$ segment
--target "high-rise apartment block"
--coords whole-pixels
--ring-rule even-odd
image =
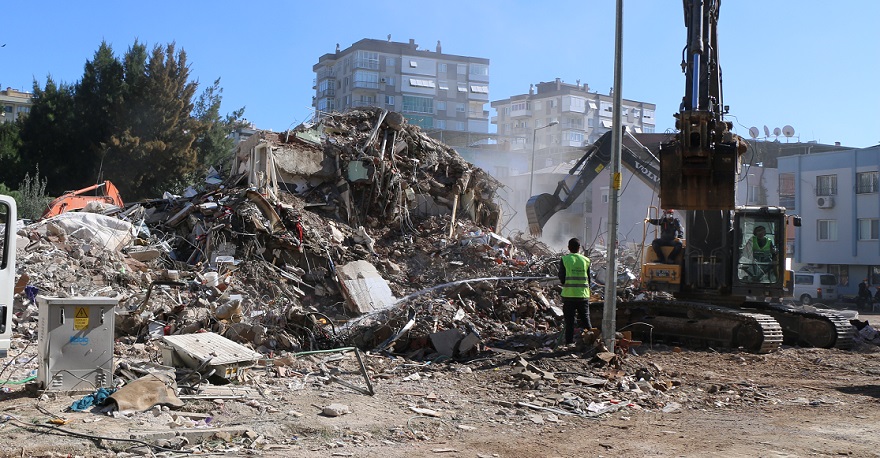
[[[588,84],[567,84],[557,78],[552,82],[542,82],[530,88],[529,93],[491,102],[498,114],[491,122],[497,125],[498,141],[504,149],[531,152],[534,147],[541,158],[538,167],[553,165],[579,155],[582,151],[573,154],[573,148],[579,148],[592,143],[611,128],[613,119],[612,112],[613,96],[591,92]],[[635,133],[653,133],[655,128],[655,104],[623,99],[622,104],[622,121],[629,131]]]
[[[451,145],[464,144],[453,139],[467,139],[472,133],[487,137],[489,125],[489,111],[483,108],[489,101],[489,59],[443,54],[438,40],[435,51],[421,50],[412,38],[408,43],[393,42],[389,40],[363,39],[341,51],[338,44],[335,52],[321,56],[313,68],[316,75],[314,88],[316,92],[313,103],[318,119],[332,112],[362,106],[375,106],[398,112],[405,116],[411,124],[417,125],[430,134],[435,134]]]

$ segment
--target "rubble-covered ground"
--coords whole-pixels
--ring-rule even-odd
[[[493,197],[500,184],[391,112],[355,111],[285,133],[262,132],[238,147],[229,180],[210,179],[181,196],[170,195],[118,209],[94,208],[20,226],[17,247],[19,280],[16,291],[14,343],[0,370],[3,443],[0,456],[81,456],[211,454],[273,456],[706,456],[876,456],[880,365],[868,326],[853,351],[791,348],[767,355],[682,349],[647,342],[605,353],[588,331],[576,348],[559,346],[560,312],[554,266],[560,255],[531,237],[497,234],[505,215]],[[39,296],[116,298],[113,351],[115,399],[101,404],[94,379],[62,374],[77,390],[42,390],[34,384],[38,375]],[[205,333],[248,355],[232,375],[212,367],[210,357],[195,366],[169,360],[168,354],[204,349],[171,350],[176,339]],[[139,392],[137,408],[124,409],[123,393],[165,373],[168,397],[156,400]],[[595,250],[594,266],[602,266],[601,250]]]

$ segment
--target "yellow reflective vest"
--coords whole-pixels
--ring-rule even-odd
[[[561,294],[562,298],[589,298],[591,294],[589,286],[589,280],[588,275],[590,264],[590,259],[578,253],[570,253],[562,257],[562,262],[565,269],[565,278]]]

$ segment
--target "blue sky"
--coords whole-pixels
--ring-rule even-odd
[[[490,58],[490,101],[528,92],[530,84],[562,78],[567,83],[586,82],[592,89],[606,94],[613,82],[615,0],[548,1],[494,0],[423,2],[389,0],[317,2],[291,1],[86,1],[4,1],[4,25],[0,39],[0,87],[30,90],[34,79],[43,87],[47,75],[70,84],[78,80],[103,39],[110,43],[120,57],[136,39],[150,46],[172,42],[186,51],[192,74],[204,87],[220,76],[223,89],[223,113],[245,106],[245,117],[260,128],[280,131],[309,118],[314,74],[311,69],[321,54],[333,52],[338,42],[343,49],[363,38],[385,39],[391,33],[393,42],[414,39],[422,48],[432,50],[440,39],[444,53]],[[826,1],[810,0],[724,0],[721,5],[719,52],[724,79],[724,104],[729,105],[736,132],[747,138],[749,128],[794,126],[795,140],[866,147],[880,143],[880,23],[880,2],[873,0]],[[672,129],[685,86],[679,63],[686,36],[680,0],[624,0],[623,97],[657,104],[657,132]]]

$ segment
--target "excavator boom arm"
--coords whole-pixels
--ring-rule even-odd
[[[554,214],[569,207],[611,161],[611,130],[588,147],[585,153],[570,170],[568,176],[558,182],[557,188],[553,194],[545,193],[533,196],[527,201],[526,212],[530,232],[535,235],[540,235],[545,225]],[[658,190],[660,181],[660,172],[656,166],[660,161],[632,135],[626,132],[621,158],[625,166],[654,190]]]

